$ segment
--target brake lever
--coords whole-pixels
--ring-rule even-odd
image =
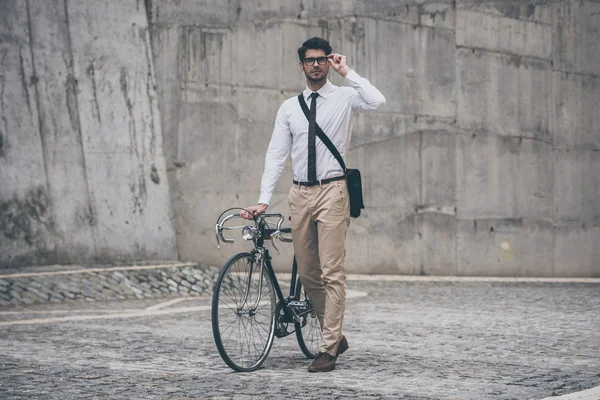
[[[215,235],[217,243],[217,248],[220,249],[219,232],[218,234],[219,229],[218,228],[218,224],[216,224],[215,227]]]
[[[277,252],[278,255],[280,255],[280,251],[279,250],[275,244],[275,238],[272,234],[271,239],[271,241],[273,246]]]

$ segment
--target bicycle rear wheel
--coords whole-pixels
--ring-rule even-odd
[[[295,329],[296,335],[300,348],[307,358],[316,359],[319,353],[319,348],[322,338],[322,331],[316,313],[311,305],[311,311],[300,318],[300,322],[295,322]],[[298,280],[295,293],[299,296],[299,301],[304,301],[309,300],[300,280]]]
[[[249,253],[241,253],[232,257],[224,266],[220,273],[214,289],[212,305],[212,325],[214,339],[218,350],[222,358],[229,367],[237,371],[246,372],[253,371],[259,368],[266,359],[272,346],[274,337],[276,301],[274,288],[269,273],[256,262],[253,255]]]

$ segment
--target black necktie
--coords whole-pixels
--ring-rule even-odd
[[[308,182],[317,182],[316,165],[316,149],[315,145],[316,139],[316,100],[319,95],[317,92],[313,92],[310,97],[312,98],[309,115],[308,147]]]

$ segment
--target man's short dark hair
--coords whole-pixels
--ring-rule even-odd
[[[298,55],[301,62],[304,60],[307,50],[311,49],[316,50],[323,50],[326,56],[330,55],[332,51],[332,48],[327,40],[323,39],[319,37],[314,37],[304,42],[302,46],[298,50]]]

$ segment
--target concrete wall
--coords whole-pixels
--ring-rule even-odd
[[[219,265],[236,251],[249,248],[245,242],[216,249],[213,226],[219,213],[229,207],[251,205],[257,201],[265,154],[279,104],[305,87],[297,62],[296,49],[305,39],[317,35],[328,38],[336,51],[347,55],[349,64],[383,91],[389,103],[378,113],[356,115],[348,165],[360,168],[364,176],[366,212],[350,226],[346,264],[350,272],[455,275],[563,276],[600,276],[600,49],[600,2],[589,0],[480,1],[476,0],[334,0],[326,2],[287,0],[101,0],[0,0],[0,267],[32,264],[172,258]],[[292,176],[289,164],[274,195],[271,210],[288,213],[286,198]],[[275,257],[277,269],[290,269],[292,246],[281,244],[282,255]],[[344,84],[333,71],[332,82]]]
[[[172,259],[177,257],[162,142],[161,121],[158,110],[146,12],[143,2],[133,0],[120,2],[88,0],[0,0],[0,267],[39,264],[147,259]]]
[[[417,274],[532,276],[599,276],[600,272],[600,116],[600,3],[594,0],[564,1],[389,0],[279,1],[162,0],[150,2],[151,24],[166,156],[172,192],[178,248],[182,259],[221,264],[244,243],[216,250],[213,229],[218,214],[227,207],[251,205],[257,201],[265,153],[279,103],[302,90],[304,83],[297,66],[296,50],[304,40],[317,34],[329,39],[336,51],[347,55],[349,64],[383,91],[389,101],[381,113],[357,115],[348,164],[363,171],[367,209],[359,219],[353,220],[348,238],[347,267],[351,272]],[[292,176],[288,165],[278,187],[270,209],[287,213],[286,197]],[[277,268],[288,269],[291,251],[289,247],[276,260]],[[336,75],[333,83],[344,84]]]

